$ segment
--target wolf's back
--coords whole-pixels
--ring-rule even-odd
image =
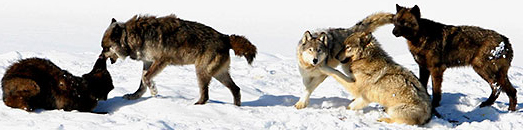
[[[364,19],[359,22],[350,29],[354,31],[352,32],[373,32],[379,27],[387,24],[391,24],[394,16],[394,14],[390,13],[380,12],[368,16]]]

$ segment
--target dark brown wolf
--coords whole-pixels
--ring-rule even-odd
[[[142,80],[139,88],[135,93],[125,95],[124,98],[132,100],[140,98],[145,92],[147,86],[154,97],[158,93],[151,79],[160,72],[168,65],[180,65],[195,64],[197,77],[200,88],[200,99],[194,104],[205,104],[209,98],[208,93],[208,86],[211,79],[213,77],[229,88],[234,97],[234,104],[239,106],[241,103],[240,89],[233,81],[229,73],[230,58],[228,50],[233,49],[236,55],[245,57],[250,65],[257,54],[256,47],[243,36],[231,35],[231,36],[223,34],[206,25],[200,23],[184,20],[172,15],[163,17],[147,16],[135,16],[126,22],[117,22],[114,18],[106,31],[102,40],[102,55],[110,58],[113,64],[119,58],[126,58],[128,55],[131,59],[143,61],[143,71]]]
[[[110,74],[106,68],[106,59],[100,58],[97,60],[91,72],[85,74],[81,77],[77,77],[65,70],[61,69],[50,61],[45,59],[35,58],[28,58],[15,63],[8,68],[2,80],[3,100],[6,105],[15,108],[19,108],[28,111],[33,111],[36,109],[62,109],[67,111],[76,110],[84,112],[91,112],[96,106],[99,100],[106,100],[109,92],[114,88]]]
[[[420,17],[420,10],[417,5],[412,8],[408,8],[402,7],[396,4],[397,13],[393,19],[394,26],[393,34],[397,37],[402,36],[408,40],[408,45],[409,49],[419,66],[420,72],[420,82],[426,86],[428,81],[429,76],[432,76],[433,95],[432,106],[437,108],[441,99],[441,85],[444,71],[449,67],[466,66],[470,65],[482,78],[488,82],[492,90],[492,92],[487,100],[481,103],[480,107],[488,106],[492,105],[499,95],[500,91],[504,91],[509,98],[510,102],[508,110],[515,111],[517,102],[516,95],[516,90],[509,81],[507,74],[509,68],[513,57],[513,51],[508,38],[494,31],[473,26],[457,26],[447,25],[436,22]]]

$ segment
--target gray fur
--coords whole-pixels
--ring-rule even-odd
[[[102,40],[103,55],[110,58],[113,63],[119,58],[124,58],[128,56],[132,59],[144,62],[143,69],[142,81],[139,88],[135,93],[125,95],[124,98],[129,99],[136,99],[141,97],[146,91],[146,86],[151,90],[151,94],[155,96],[157,91],[152,79],[168,65],[183,65],[194,64],[196,68],[196,72],[200,89],[200,100],[195,104],[205,104],[209,98],[208,95],[208,86],[211,79],[213,77],[229,88],[234,97],[234,104],[239,106],[241,103],[240,88],[233,82],[228,71],[230,62],[229,50],[233,49],[237,55],[246,57],[247,61],[251,63],[256,54],[256,47],[249,42],[245,37],[235,35],[229,36],[221,33],[208,26],[196,22],[183,20],[171,15],[163,17],[147,16],[135,16],[126,22],[118,22],[114,19],[106,31]]]

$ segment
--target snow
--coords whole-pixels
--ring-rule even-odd
[[[252,66],[248,65],[242,57],[233,57],[230,71],[233,78],[240,87],[242,94],[242,106],[238,107],[232,104],[232,96],[228,89],[215,80],[210,83],[210,101],[205,105],[193,105],[199,97],[195,73],[193,65],[181,66],[169,66],[154,79],[160,94],[154,99],[148,92],[141,99],[129,101],[122,98],[123,94],[132,93],[138,88],[141,71],[141,63],[133,60],[121,60],[114,64],[109,64],[108,69],[113,77],[115,89],[109,93],[109,100],[100,102],[95,111],[110,113],[106,115],[77,112],[68,112],[61,110],[39,110],[35,112],[29,112],[0,105],[0,128],[53,129],[225,129],[425,129],[469,129],[474,128],[513,129],[523,126],[523,116],[520,103],[516,112],[508,112],[508,99],[503,92],[492,107],[478,108],[479,104],[487,98],[490,93],[490,87],[470,68],[449,69],[446,73],[443,84],[443,93],[441,105],[437,109],[444,118],[440,119],[434,117],[428,124],[419,127],[406,125],[381,123],[375,120],[386,115],[378,104],[373,104],[361,111],[352,111],[344,109],[351,101],[352,97],[341,85],[330,77],[312,94],[310,106],[302,110],[295,109],[293,105],[299,98],[304,88],[297,67],[296,60],[290,57],[282,58],[262,52]],[[80,75],[89,71],[97,57],[97,53],[67,53],[55,51],[45,51],[43,52],[11,52],[0,54],[0,76],[4,73],[6,68],[13,62],[21,58],[38,57],[49,59],[62,68],[67,70],[76,75]],[[509,76],[515,88],[521,92],[523,84],[523,68],[517,67],[512,67],[509,72]],[[413,63],[403,65],[417,73],[417,66],[411,61],[404,61]],[[519,93],[517,97],[523,97],[523,93]]]
[[[505,44],[504,42],[500,42],[500,44],[496,47],[495,48],[495,49],[490,51],[490,53],[493,55],[488,58],[490,59],[497,59],[501,57],[505,58],[507,56],[503,55],[502,56],[504,49],[505,51]]]
[[[518,104],[516,112],[508,112],[508,98],[503,92],[491,107],[478,108],[479,104],[487,99],[491,91],[489,85],[469,67],[454,68],[446,71],[442,85],[442,99],[441,106],[436,108],[443,118],[434,118],[425,126],[414,126],[382,123],[375,120],[387,115],[379,104],[372,104],[360,111],[352,111],[344,109],[352,100],[351,94],[332,78],[327,78],[312,94],[309,107],[297,111],[292,105],[298,100],[304,89],[298,69],[295,49],[305,30],[334,27],[349,27],[368,15],[380,11],[395,12],[396,1],[279,1],[275,0],[257,1],[230,0],[224,1],[177,1],[159,0],[154,2],[105,0],[78,1],[52,0],[42,1],[19,0],[15,1],[0,1],[0,29],[0,76],[8,66],[19,59],[33,57],[47,58],[63,69],[67,70],[76,75],[87,73],[91,68],[101,50],[100,43],[103,32],[113,17],[120,21],[124,21],[136,14],[166,15],[174,13],[181,18],[201,22],[227,34],[239,34],[244,35],[259,48],[259,54],[251,66],[241,57],[232,57],[230,73],[233,79],[241,89],[242,97],[242,107],[232,105],[232,93],[216,80],[212,80],[210,86],[210,102],[204,105],[193,105],[200,96],[193,65],[181,66],[169,66],[154,79],[160,96],[153,98],[148,92],[140,99],[131,101],[122,99],[122,95],[134,92],[138,87],[141,74],[141,63],[130,59],[122,60],[107,66],[113,77],[115,89],[109,93],[109,100],[101,101],[95,111],[110,113],[108,114],[97,114],[56,110],[40,110],[33,112],[10,108],[0,103],[0,128],[5,129],[505,129],[517,129],[523,127],[523,103]],[[447,24],[458,25],[473,25],[494,30],[510,38],[514,52],[514,60],[509,71],[509,79],[518,91],[518,101],[523,102],[523,61],[520,57],[523,40],[519,37],[523,32],[518,13],[522,11],[517,1],[475,1],[472,7],[468,1],[421,1],[408,0],[397,2],[403,6],[420,6],[423,17]],[[418,74],[418,68],[407,48],[404,38],[397,38],[391,35],[393,25],[388,25],[379,29],[374,33],[384,49],[399,63]]]

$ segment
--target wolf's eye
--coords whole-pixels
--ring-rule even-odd
[[[311,48],[309,48],[309,51],[313,51],[313,49]]]
[[[347,47],[347,49],[345,50],[350,51],[351,49],[351,47]]]
[[[318,52],[322,52],[322,50],[320,49],[318,49]]]

